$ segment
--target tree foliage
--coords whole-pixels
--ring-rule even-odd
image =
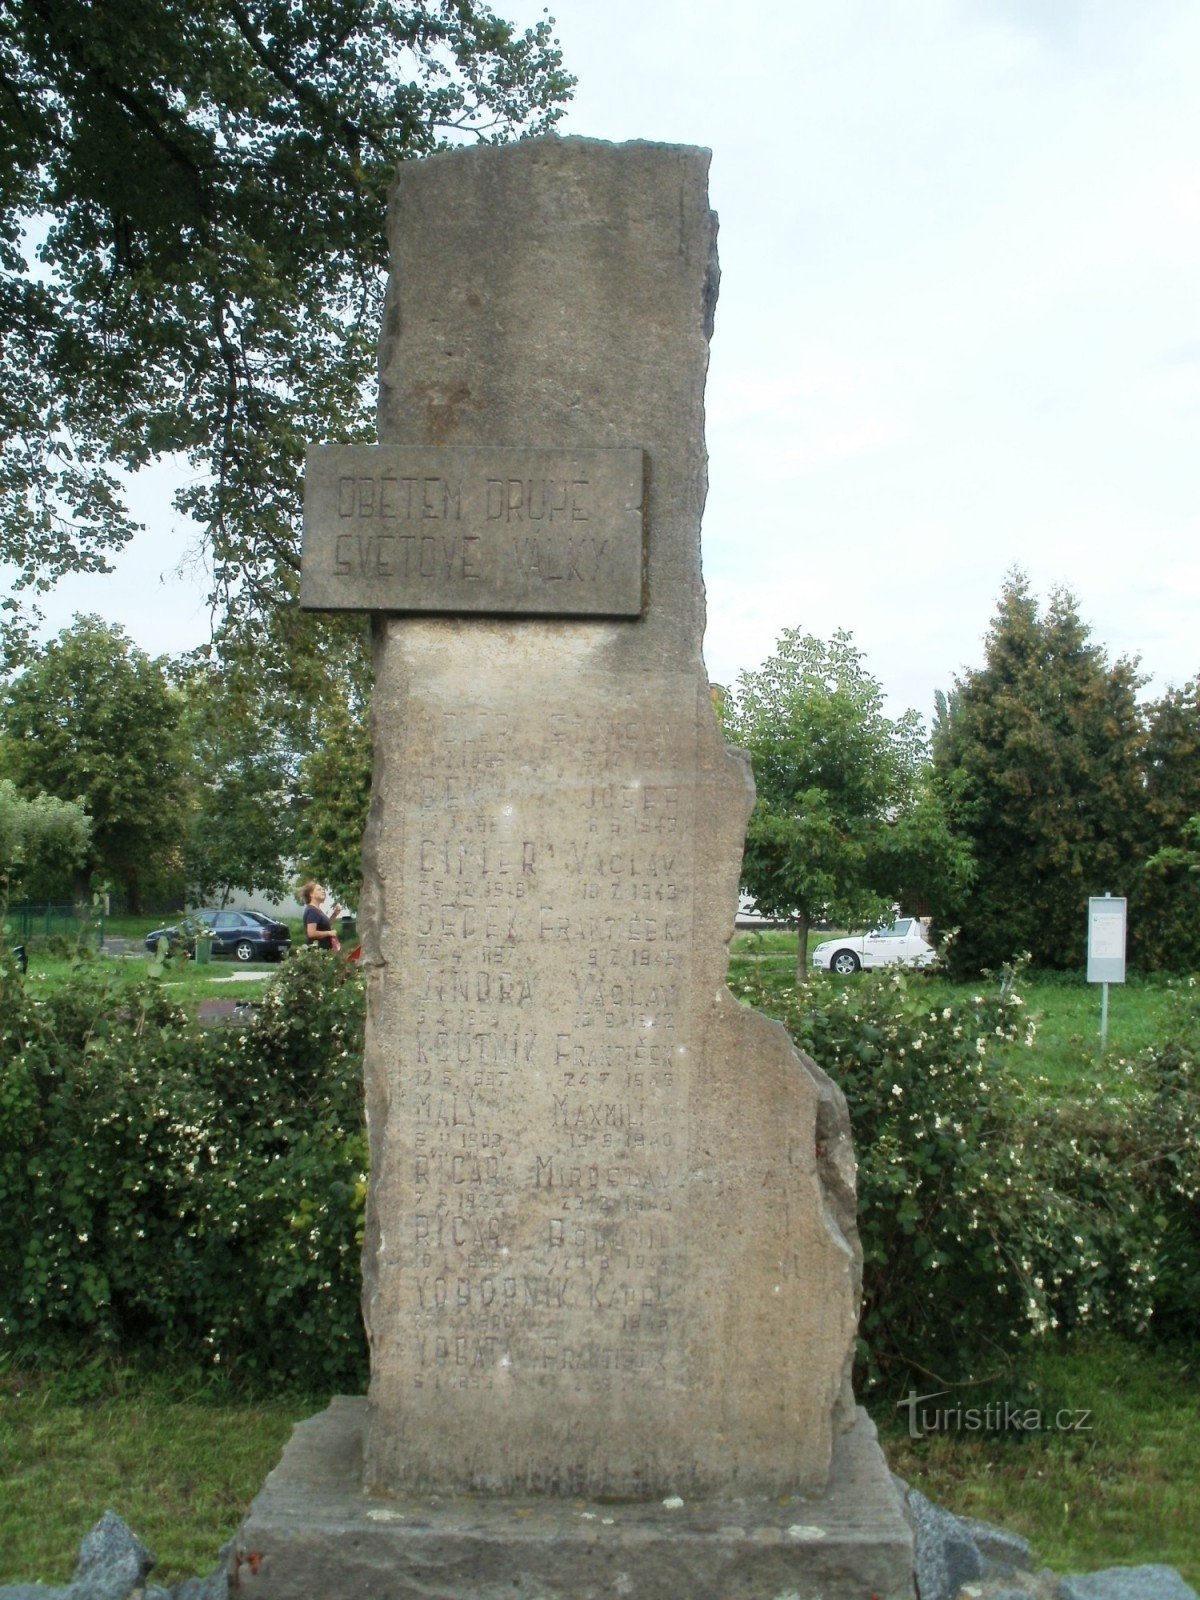
[[[63,797],[82,795],[95,824],[87,850],[57,853],[68,883],[48,893],[83,893],[94,876],[111,881],[135,910],[145,895],[219,903],[258,893],[284,897],[298,876],[320,876],[351,906],[358,903],[361,874],[360,850],[370,790],[371,754],[366,719],[371,683],[366,620],[355,616],[322,622],[286,608],[261,632],[256,646],[238,645],[222,661],[209,649],[179,661],[152,660],[132,645],[124,632],[93,617],[79,618],[11,680],[0,706],[0,774],[12,778],[25,806],[41,787]]]
[[[353,615],[317,619],[292,608],[278,608],[252,641],[228,642],[222,660],[200,651],[183,669],[186,744],[189,751],[187,878],[190,891],[208,901],[259,892],[282,897],[297,878],[317,877],[335,889],[335,898],[357,906],[361,881],[361,845],[370,791],[371,755],[367,718],[371,681],[368,619]]]
[[[918,715],[910,710],[895,722],[885,714],[881,686],[864,668],[862,655],[847,632],[838,631],[829,642],[790,628],[782,633],[775,652],[759,671],[742,673],[724,711],[727,734],[751,755],[758,798],[747,832],[742,881],[766,915],[796,918],[800,926],[799,961],[803,965],[808,924],[821,915],[854,925],[884,915],[892,901],[900,857],[921,851],[915,836],[922,817],[933,823],[937,799],[926,796],[922,813],[918,808],[925,740]],[[900,818],[909,818],[910,837],[902,850],[894,832]]]
[[[182,863],[184,766],[178,745],[179,701],[162,660],[153,660],[133,645],[123,630],[86,615],[40,650],[9,684],[0,709],[10,778],[27,798],[43,791],[64,800],[81,799],[93,821],[78,888],[87,889],[89,876],[109,877],[122,887],[133,910],[155,876]]]
[[[285,897],[294,848],[293,757],[257,675],[231,672],[208,663],[193,666],[184,679],[183,731],[190,765],[185,873],[189,895],[206,902],[226,903],[237,891]]]
[[[887,895],[907,912],[930,918],[939,933],[951,932],[950,912],[968,891],[976,872],[970,842],[955,831],[933,777],[931,765],[925,759],[910,803],[891,817],[888,827],[878,837],[872,867],[874,880],[886,887]]]
[[[1044,611],[1019,571],[1007,577],[985,645],[985,664],[957,680],[951,694],[941,699],[932,745],[938,786],[955,829],[968,843],[977,865],[976,878],[952,910],[962,929],[956,954],[965,967],[997,966],[1016,951],[1028,951],[1038,966],[1082,966],[1086,934],[1086,901],[1092,893],[1130,893],[1144,850],[1146,831],[1145,740],[1136,662],[1121,658],[1112,664],[1079,617],[1075,598],[1066,590],[1054,590]]]
[[[1180,688],[1172,688],[1159,700],[1148,705],[1145,757],[1146,784],[1150,813],[1156,834],[1175,836],[1200,812],[1200,680],[1193,680]]]
[[[369,803],[372,771],[372,750],[364,708],[346,700],[328,697],[318,712],[317,736],[301,767],[301,786],[296,827],[297,867],[303,875],[330,885],[333,898],[357,907],[362,878],[361,850]]]
[[[272,619],[282,668],[271,682],[296,755],[294,783],[294,865],[297,877],[318,879],[329,887],[332,898],[354,908],[359,902],[362,877],[361,848],[370,799],[372,758],[368,718],[373,682],[371,619],[353,614],[316,617],[290,609]]]
[[[0,912],[19,896],[37,892],[38,885],[54,885],[64,872],[69,873],[84,862],[90,833],[91,822],[82,803],[39,793],[28,798],[20,794],[12,780],[0,776]]]
[[[305,440],[369,438],[371,376],[384,281],[384,197],[396,162],[466,137],[501,139],[551,128],[572,88],[548,19],[521,33],[478,0],[106,0],[12,0],[0,10],[0,318],[0,560],[17,568],[18,587],[43,589],[67,571],[100,570],[133,530],[119,474],[172,451],[186,455],[194,471],[176,503],[207,530],[217,599],[236,623],[290,592],[297,567],[301,461]],[[15,597],[3,602],[10,648],[28,643]]]
[[[1147,858],[1134,883],[1132,929],[1139,959],[1148,966],[1193,971],[1200,967],[1200,840],[1200,681],[1196,680],[1172,690],[1146,708],[1146,793],[1149,833]]]

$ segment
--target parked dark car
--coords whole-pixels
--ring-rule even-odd
[[[279,960],[290,950],[291,938],[286,924],[257,913],[227,910],[205,909],[190,913],[176,925],[155,930],[145,937],[146,950],[155,953],[160,939],[166,938],[171,949],[184,948],[190,956],[195,954],[196,938],[202,926],[212,930],[212,956],[229,956],[240,962]]]

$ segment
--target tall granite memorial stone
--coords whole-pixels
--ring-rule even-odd
[[[374,780],[361,914],[368,981],[367,1105],[372,1165],[363,1274],[371,1391],[303,1424],[238,1537],[237,1584],[251,1594],[600,1596],[910,1594],[912,1548],[872,1433],[849,1393],[860,1278],[849,1132],[842,1096],[775,1024],[741,1007],[724,982],[752,782],[744,760],[725,748],[701,656],[704,609],[699,534],[706,484],[702,398],[718,272],[702,150],[550,139],[442,155],[400,168],[391,202],[392,265],[380,353],[379,446],[314,448],[307,476],[302,605],[375,611]],[[753,485],[746,485],[748,559],[753,559]]]

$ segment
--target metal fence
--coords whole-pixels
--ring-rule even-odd
[[[33,939],[56,935],[75,940],[84,935],[94,937],[98,948],[103,946],[106,919],[103,909],[87,904],[28,904],[9,905],[4,918],[12,943],[23,944]]]

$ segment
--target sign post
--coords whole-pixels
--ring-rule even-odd
[[[1089,898],[1088,920],[1087,982],[1102,984],[1102,998],[1100,1035],[1102,1052],[1107,1048],[1108,996],[1109,983],[1125,983],[1126,913],[1127,903],[1125,898],[1107,895]]]

